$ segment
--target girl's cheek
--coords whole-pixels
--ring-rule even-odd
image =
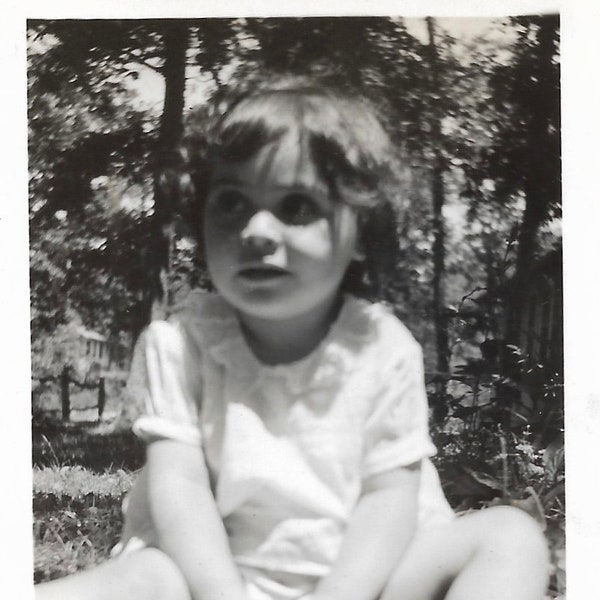
[[[243,223],[240,221],[232,219],[228,220],[208,219],[205,221],[204,232],[204,239],[206,240],[206,244],[217,245],[223,245],[226,241],[229,243],[237,238],[241,236],[241,232],[243,228]]]
[[[321,220],[306,226],[297,228],[287,234],[286,240],[290,248],[305,255],[315,258],[320,258],[331,254],[333,247],[333,241],[330,228],[326,220]]]
[[[229,237],[221,234],[223,233],[215,230],[205,232],[205,254],[209,262],[213,264],[227,261],[227,258],[230,253],[228,247],[230,246]]]

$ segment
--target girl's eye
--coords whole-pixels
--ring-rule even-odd
[[[243,193],[234,189],[225,189],[219,191],[215,194],[210,202],[210,207],[215,214],[224,218],[238,216],[242,214],[246,211],[248,204],[247,199]]]
[[[280,202],[278,210],[278,215],[281,220],[286,223],[296,225],[308,224],[323,216],[323,210],[318,202],[310,196],[300,193],[289,193]]]

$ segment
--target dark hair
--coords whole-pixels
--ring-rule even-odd
[[[357,210],[362,247],[365,255],[364,261],[355,261],[350,266],[343,284],[345,291],[373,299],[383,299],[388,281],[397,263],[398,239],[396,215],[400,204],[399,160],[375,107],[363,97],[303,78],[280,77],[274,81],[264,82],[239,92],[234,92],[212,107],[213,115],[208,115],[205,106],[192,116],[184,144],[185,155],[194,190],[192,202],[196,236],[202,245],[202,207],[208,187],[212,165],[218,162],[243,160],[251,157],[268,144],[280,139],[290,132],[295,133],[335,199],[350,205]]]

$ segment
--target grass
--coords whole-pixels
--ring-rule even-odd
[[[103,419],[98,419],[97,409],[93,408],[96,393],[87,389],[72,394],[72,421],[65,422],[61,420],[59,399],[52,389],[43,388],[34,396],[32,430],[34,578],[36,583],[61,577],[96,564],[106,559],[119,537],[122,524],[121,504],[126,493],[133,484],[135,473],[144,463],[144,446],[130,431],[131,416],[121,411],[122,401],[119,387],[110,391]]]
[[[119,473],[94,474],[80,467],[34,469],[34,488],[33,503],[34,525],[33,529],[34,545],[34,581],[40,582],[69,574],[98,563],[107,557],[118,538],[122,524],[121,505],[123,497],[132,484],[134,474],[123,471]]]

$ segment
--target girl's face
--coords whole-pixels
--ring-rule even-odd
[[[225,300],[243,316],[272,320],[291,319],[330,308],[337,297],[342,280],[357,247],[357,221],[355,212],[348,206],[332,199],[329,191],[310,160],[304,156],[296,139],[286,135],[282,140],[269,144],[248,160],[224,163],[214,168],[205,208],[204,227],[206,258],[213,283]]]

